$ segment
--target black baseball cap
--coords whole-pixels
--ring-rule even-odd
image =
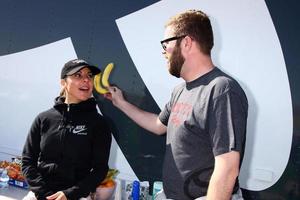
[[[86,67],[90,69],[93,75],[99,74],[101,71],[100,69],[95,66],[92,65],[88,63],[84,60],[80,59],[73,59],[75,60],[68,61],[63,67],[61,73],[61,79],[64,79],[66,76],[71,75]]]

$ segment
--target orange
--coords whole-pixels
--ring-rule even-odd
[[[113,187],[115,184],[114,180],[108,180],[106,184],[106,187]]]
[[[106,181],[101,183],[98,187],[102,187],[100,188],[107,187],[113,187],[115,184],[114,180],[110,179]]]

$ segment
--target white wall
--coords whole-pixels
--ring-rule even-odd
[[[20,155],[29,129],[34,118],[40,112],[50,108],[54,102],[54,98],[59,95],[60,87],[59,83],[60,77],[60,71],[63,65],[66,61],[77,57],[70,38],[67,38],[56,42],[32,49],[4,56],[0,56],[0,67],[1,71],[0,76],[0,102],[1,100],[0,109],[0,132],[1,136],[0,145],[0,158],[8,154],[16,155]]]

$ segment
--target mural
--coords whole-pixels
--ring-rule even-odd
[[[217,65],[240,81],[247,94],[250,104],[248,134],[245,160],[241,172],[241,182],[245,199],[283,199],[294,200],[300,198],[300,95],[299,91],[300,59],[297,54],[300,50],[298,35],[300,35],[299,14],[296,10],[300,3],[294,0],[280,1],[246,0],[242,2],[235,0],[223,2],[214,0],[188,1],[172,1],[168,0],[158,1],[151,0],[137,1],[60,1],[56,0],[43,2],[31,0],[29,2],[5,1],[1,2],[0,13],[0,67],[4,73],[0,77],[1,84],[0,89],[1,112],[0,117],[0,151],[8,150],[16,153],[21,150],[27,131],[23,131],[35,115],[32,110],[40,111],[43,106],[48,107],[52,104],[52,100],[59,91],[56,79],[64,62],[72,57],[87,59],[102,69],[113,61],[115,67],[110,75],[110,83],[119,86],[124,92],[127,99],[142,109],[159,113],[169,97],[170,91],[180,80],[171,78],[168,74],[161,52],[159,42],[163,34],[163,24],[166,19],[179,11],[189,8],[200,8],[211,16],[216,39],[213,55]],[[116,143],[112,156],[111,164],[120,169],[124,165],[124,177],[134,175],[139,179],[152,182],[161,179],[161,171],[165,145],[165,136],[155,136],[139,127],[95,91],[94,93],[102,113],[110,122]],[[33,73],[21,73],[27,69],[34,71],[34,76],[31,80],[36,81],[36,85],[44,82],[38,78],[48,71],[51,78],[39,93],[47,92],[44,98],[32,98],[36,90],[30,91],[34,86],[34,82],[23,89],[29,90],[27,97],[30,101],[33,109],[22,109],[11,111],[7,110],[7,94],[13,95],[19,85],[14,84],[14,80],[26,80],[25,75],[30,77]],[[46,47],[48,51],[40,56],[27,55],[13,64],[10,58],[28,52],[42,52]],[[16,128],[11,133],[7,133],[7,121],[14,124],[26,124],[20,129]],[[17,103],[27,103],[22,99],[16,99]],[[22,117],[15,117],[13,113],[22,113]],[[42,105],[37,108],[33,105]]]

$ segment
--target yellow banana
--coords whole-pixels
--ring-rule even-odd
[[[101,77],[101,82],[104,87],[109,87],[110,85],[108,81],[109,77],[111,72],[114,67],[114,64],[113,63],[109,63],[105,68],[103,74],[102,79]]]
[[[94,81],[94,87],[97,92],[101,94],[105,94],[109,92],[107,89],[101,86],[100,81],[102,77],[102,74],[100,73],[96,75],[95,74]]]

